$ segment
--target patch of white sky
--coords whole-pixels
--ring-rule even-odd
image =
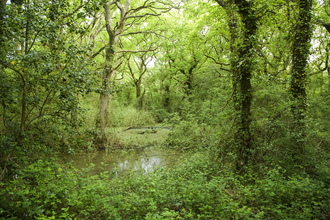
[[[322,55],[320,49],[322,50],[326,49],[320,44],[323,43],[319,40],[320,38],[324,39],[328,38],[329,34],[323,30],[325,28],[321,27],[317,27],[314,31],[314,38],[312,38],[311,43],[311,53],[309,58],[311,62],[315,62],[315,61],[319,60]],[[317,35],[319,36],[316,36]]]

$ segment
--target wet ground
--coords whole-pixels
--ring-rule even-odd
[[[144,172],[148,172],[152,171],[157,167],[171,167],[175,165],[180,157],[184,156],[183,154],[171,149],[167,149],[156,147],[149,147],[141,150],[119,151],[111,152],[103,151],[99,151],[91,153],[84,153],[77,155],[70,156],[65,158],[66,161],[72,161],[76,168],[81,168],[94,167],[88,171],[91,175],[95,175],[100,173],[103,171],[107,171],[115,173],[119,175],[127,173],[132,170],[143,170]]]

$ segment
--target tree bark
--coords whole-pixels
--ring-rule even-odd
[[[136,93],[136,97],[138,105],[138,109],[142,109],[143,106],[142,105],[143,99],[142,101],[141,90],[142,77],[139,78],[139,79],[135,81]]]
[[[4,60],[5,56],[6,56],[4,48],[5,47],[5,43],[3,39],[3,35],[4,35],[3,31],[4,23],[4,19],[6,12],[6,0],[1,0],[0,3],[0,60]],[[4,100],[4,98],[2,102],[3,110],[2,116],[3,126],[6,127],[6,104]],[[4,72],[5,70],[3,66],[1,64],[0,69],[0,77],[4,77]]]
[[[97,141],[98,144],[102,144],[106,143],[107,139],[105,133],[108,111],[108,104],[110,100],[110,94],[109,90],[110,90],[112,86],[112,82],[111,82],[114,77],[115,70],[114,66],[115,62],[115,52],[117,48],[117,44],[119,39],[120,33],[122,33],[125,23],[124,16],[129,5],[131,1],[128,0],[124,8],[120,7],[121,9],[121,18],[119,27],[116,29],[112,27],[111,20],[112,20],[111,16],[110,5],[107,3],[104,4],[105,12],[106,29],[109,37],[108,43],[108,47],[106,49],[106,62],[104,72],[102,75],[102,83],[100,97],[99,108],[99,112],[96,121],[100,132]]]
[[[244,0],[235,0],[235,2],[238,7],[238,12],[241,16],[242,22],[244,26],[243,35],[243,44],[238,50],[238,65],[237,69],[239,76],[238,82],[239,86],[238,91],[239,99],[239,117],[237,134],[240,138],[239,140],[238,155],[238,159],[236,167],[239,172],[242,170],[243,166],[249,162],[251,154],[251,145],[252,145],[250,128],[251,122],[251,113],[252,91],[251,80],[252,76],[254,52],[253,48],[255,44],[256,39],[257,23],[257,17],[253,9],[250,1]]]
[[[235,121],[236,129],[235,140],[237,148],[237,154],[236,169],[239,173],[243,170],[244,166],[248,164],[251,154],[252,141],[250,128],[251,124],[251,114],[252,92],[251,80],[252,76],[254,52],[253,48],[256,40],[257,22],[257,16],[250,1],[244,0],[230,0],[226,1],[220,0],[216,0],[217,3],[226,10],[229,17],[231,17],[229,26],[231,37],[231,46],[230,44],[231,55],[230,59],[233,83],[233,96],[235,115]],[[235,4],[238,9],[238,13],[241,17],[241,21],[243,25],[242,44],[241,46],[237,46],[238,35],[237,31],[238,27],[235,9],[232,8]]]
[[[119,40],[120,36],[122,36],[127,19],[133,19],[132,23],[136,22],[148,16],[159,16],[162,14],[167,12],[172,9],[172,6],[166,3],[162,2],[157,2],[166,7],[168,10],[163,10],[159,13],[155,12],[161,9],[156,6],[154,6],[155,2],[150,1],[146,0],[138,7],[134,9],[130,8],[132,0],[127,0],[123,6],[121,3],[123,1],[114,0],[110,2],[104,3],[105,14],[106,28],[109,38],[109,42],[106,51],[106,63],[104,71],[102,75],[102,90],[100,95],[99,112],[96,121],[96,125],[99,129],[100,133],[97,143],[103,144],[106,142],[106,138],[105,134],[107,111],[108,107],[108,103],[110,99],[110,91],[113,84],[115,78],[115,74],[116,70],[121,63],[117,64],[116,55],[117,53],[134,52],[138,51],[125,50],[117,51],[117,47]],[[115,5],[114,13],[119,11],[119,17],[116,13],[116,17],[120,19],[116,22],[112,21],[112,17],[110,7]],[[144,9],[148,11],[143,14],[133,15],[139,12]],[[92,56],[92,58],[96,56],[106,47],[103,47],[96,53]],[[134,33],[128,33],[124,35],[129,35]],[[114,22],[115,26],[112,26],[112,22]],[[152,13],[148,13],[149,10]]]
[[[27,93],[26,89],[27,89],[26,81],[23,82],[22,95],[22,108],[21,127],[21,132],[24,132],[25,129],[26,115],[27,102],[26,101]],[[25,36],[24,53],[26,56],[29,52],[29,32],[30,26],[29,28],[30,22],[30,16],[29,5],[30,1],[28,0],[27,3],[27,7],[26,11],[27,15],[26,17],[27,21],[26,20]]]
[[[306,109],[306,100],[307,96],[306,91],[306,68],[308,64],[309,51],[310,47],[310,42],[312,34],[311,19],[311,13],[312,1],[308,0],[301,0],[298,2],[299,12],[298,19],[297,23],[295,27],[294,38],[292,48],[292,71],[290,87],[291,99],[292,99],[291,108],[292,117],[291,130],[291,141],[292,145],[290,149],[292,153],[292,158],[295,164],[302,164],[304,159],[302,159],[304,148],[305,126],[304,120]]]
[[[2,47],[3,43],[3,39],[2,41],[3,33],[3,22],[6,11],[6,0],[1,0],[0,3],[0,44]]]

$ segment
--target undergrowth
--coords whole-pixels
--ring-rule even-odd
[[[154,115],[148,111],[136,109],[133,105],[125,105],[120,103],[114,99],[113,99],[108,109],[108,114],[106,119],[107,121],[107,127],[113,128],[114,127],[134,127],[150,125],[154,125],[156,122]],[[98,96],[95,94],[87,96],[82,102],[82,107],[87,109],[87,114],[85,122],[88,127],[95,127],[95,119],[98,112],[98,104],[99,100]]]
[[[229,168],[222,167],[218,162],[212,161],[208,151],[204,151],[182,160],[178,166],[172,169],[159,168],[154,172],[146,174],[135,172],[120,178],[114,178],[113,174],[105,172],[95,176],[89,176],[86,170],[81,171],[73,168],[67,169],[51,160],[39,160],[29,165],[18,173],[16,178],[1,184],[0,203],[0,213],[1,219],[157,219],[296,219],[327,219],[329,215],[330,198],[329,187],[323,181],[310,178],[307,174],[297,175],[290,177],[285,177],[285,170],[279,167],[271,169],[265,167],[263,175],[255,176],[238,176],[232,173]]]

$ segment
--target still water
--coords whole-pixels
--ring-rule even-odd
[[[100,173],[104,171],[108,171],[113,172],[119,175],[127,173],[132,170],[142,170],[146,172],[152,171],[157,167],[172,167],[178,160],[183,154],[177,151],[169,149],[159,148],[150,148],[146,148],[142,150],[135,150],[115,152],[99,151],[91,153],[84,153],[68,157],[64,160],[68,161],[72,161],[76,168],[86,168],[93,164],[92,169],[88,171],[91,175],[95,175]]]

